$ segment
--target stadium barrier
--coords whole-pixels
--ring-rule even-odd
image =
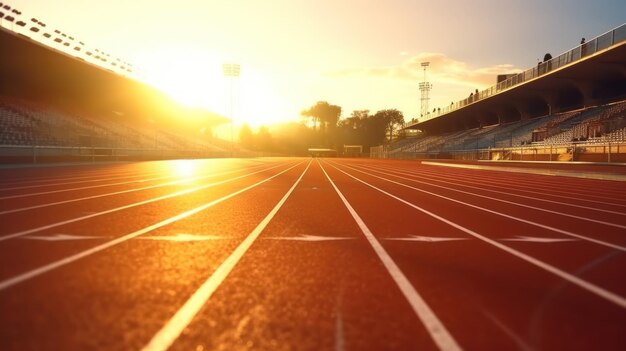
[[[530,145],[470,150],[414,152],[406,151],[390,153],[382,146],[370,148],[370,158],[415,159],[444,159],[467,160],[537,161],[560,162],[589,162],[612,163],[626,163],[626,142],[577,142],[568,144],[552,145]]]
[[[0,163],[35,163],[58,162],[86,162],[109,161],[135,161],[198,158],[221,158],[226,157],[241,156],[243,155],[235,155],[231,152],[221,151],[211,151],[198,149],[194,150],[170,150],[166,149],[124,148],[82,147],[52,146],[34,146],[0,145]]]

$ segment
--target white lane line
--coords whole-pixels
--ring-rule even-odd
[[[409,171],[404,169],[398,169],[386,167],[378,167],[378,169],[383,169],[393,173],[395,173],[417,177],[425,179],[430,179],[438,181],[444,181],[442,179],[448,180],[448,183],[456,184],[463,187],[462,183],[484,185],[483,190],[494,191],[487,188],[503,189],[508,191],[507,194],[511,194],[510,191],[515,191],[525,193],[551,197],[556,198],[560,198],[591,203],[595,203],[617,207],[626,207],[626,204],[622,204],[610,202],[595,200],[590,199],[585,193],[578,197],[562,195],[557,192],[550,193],[530,190],[524,190],[529,187],[519,185],[518,183],[512,183],[508,182],[509,187],[502,186],[494,184],[495,181],[499,184],[503,184],[508,183],[501,180],[477,180],[475,176],[472,181],[465,180],[451,175],[444,175],[440,173],[426,172],[422,171],[418,172]]]
[[[0,189],[0,191],[18,190],[34,188],[43,187],[51,187],[55,186],[75,184],[84,183],[94,182],[107,181],[119,179],[136,178],[140,178],[144,176],[140,175],[129,175],[131,176],[113,177],[109,178],[93,179],[81,181],[69,182],[54,183],[35,185],[16,187],[8,188],[4,188]],[[157,174],[156,172],[151,174]],[[162,176],[158,178],[163,178]]]
[[[533,351],[534,349],[528,345],[525,341],[505,324],[488,311],[484,310],[483,313],[486,316],[506,335],[513,341],[515,342],[517,346],[520,351]]]
[[[448,187],[405,177],[374,170],[373,171],[375,172],[421,184],[470,195],[491,200],[540,211],[577,219],[614,227],[622,229],[626,229],[626,226],[614,223],[570,214],[556,211],[534,206],[528,205],[484,195]],[[598,209],[590,207],[573,205],[569,203],[569,206],[579,207],[585,209],[606,212],[623,216],[626,214],[619,212]],[[558,204],[567,205],[568,204],[547,200],[543,200],[535,198],[526,197],[535,200],[553,202]],[[347,166],[346,167],[359,171],[359,170],[353,167]],[[373,176],[373,174],[361,171],[360,172]],[[512,194],[504,193],[505,195],[520,196]],[[485,189],[477,188],[481,190],[487,190]]]
[[[154,185],[143,187],[96,195],[49,203],[8,210],[4,211],[0,211],[0,215],[4,215],[14,213],[46,207],[53,206],[75,202],[95,199],[104,197],[117,195],[146,190],[173,185],[182,184],[195,181],[233,173],[260,167],[258,166],[254,166],[246,169],[227,171],[208,175],[189,178]],[[86,189],[90,189],[98,187],[125,184],[123,183],[118,183],[92,187],[86,187]],[[144,180],[147,181],[154,180],[158,178]],[[129,183],[142,182],[144,181],[135,181]],[[170,178],[169,176],[164,178]]]
[[[524,253],[516,250],[497,241],[484,236],[480,234],[418,206],[410,202],[381,189],[358,178],[332,165],[331,166],[355,180],[390,197],[407,205],[425,214],[449,225],[502,250],[525,261],[557,276],[575,285],[623,308],[626,308],[626,298],[577,277],[558,268]]]
[[[5,182],[0,184],[0,189],[5,190],[4,186],[24,186],[24,184],[46,183],[54,185],[54,182],[61,181],[61,182],[74,180],[81,179],[94,179],[94,177],[102,177],[103,175],[102,173],[98,172],[89,172],[87,173],[79,173],[82,175],[77,177],[69,176],[41,177],[32,180],[28,180],[24,178],[19,178],[23,180],[17,181],[11,181]],[[139,173],[128,171],[127,172],[115,173],[103,174],[107,177],[118,176],[130,176],[134,174],[139,177],[159,174],[159,172],[143,172]]]
[[[302,234],[297,236],[271,237],[264,237],[263,240],[276,240],[299,241],[312,242],[327,241],[347,240],[356,239],[353,237],[343,237],[321,236]]]
[[[370,176],[379,179],[414,190],[457,203],[483,211],[503,217],[542,228],[562,234],[598,244],[604,246],[623,251],[626,251],[626,247],[600,240],[553,227],[517,217],[516,217],[468,203],[422,189],[418,188],[399,182],[397,182],[387,178],[377,176],[373,174],[365,172],[349,166],[345,165],[343,166],[353,170]]]
[[[512,241],[523,242],[544,243],[555,243],[566,242],[577,241],[577,239],[571,238],[549,238],[541,237],[521,236],[517,236],[513,238],[509,238],[499,239],[501,241]]]
[[[72,223],[111,213],[151,203],[158,201],[175,197],[191,193],[197,191],[234,181],[243,178],[275,168],[282,166],[280,164],[275,166],[225,180],[207,184],[200,186],[183,190],[166,195],[138,202],[103,211],[67,220],[22,231],[2,236],[0,236],[0,242],[14,238],[45,230]]]
[[[173,316],[165,324],[153,337],[143,349],[145,351],[167,350],[174,342],[191,322],[196,315],[230,273],[243,256],[283,205],[294,190],[310,167],[311,162],[310,160],[305,169],[296,181],[283,197],[267,215],[216,270],[196,291]]]
[[[469,170],[457,169],[451,169],[449,170],[437,167],[423,166],[425,167],[416,167],[415,169],[399,168],[407,171],[414,172],[423,176],[432,176],[457,179],[477,179],[489,186],[495,184],[515,186],[519,189],[520,188],[536,190],[546,189],[551,194],[579,195],[584,198],[615,199],[609,195],[599,196],[595,193],[588,192],[580,187],[570,189],[566,191],[557,190],[563,183],[558,181],[548,183],[537,180],[529,181],[525,180],[523,175],[511,177],[503,178],[497,175],[491,175],[495,172],[478,172]],[[626,206],[622,204],[620,206]]]
[[[426,302],[412,285],[408,279],[386,251],[332,180],[322,165],[320,164],[322,170],[344,204],[381,261],[411,306],[413,310],[421,321],[437,346],[441,350],[462,350],[456,341]]]
[[[85,236],[81,235],[65,234],[60,233],[52,235],[44,236],[29,236],[21,237],[20,239],[36,240],[53,242],[58,241],[73,241],[78,240],[101,239],[106,239],[106,237],[96,236]]]
[[[0,197],[0,200],[19,198],[35,196],[52,194],[82,190],[122,185],[136,183],[142,183],[155,180],[170,178],[174,178],[176,176],[164,176],[162,177],[153,178],[145,179],[141,179],[133,181],[121,182],[98,185],[88,186],[75,188],[63,189],[42,192],[22,194]],[[205,178],[213,175],[201,176],[203,177],[188,178],[180,180],[179,182],[192,181],[198,178]],[[251,169],[256,168],[261,166],[258,165],[250,167],[244,169]],[[222,174],[230,172],[232,173],[240,170],[236,170],[230,171],[220,173]]]
[[[0,282],[0,291],[53,270],[97,253],[141,235],[175,222],[188,217],[213,206],[251,189],[271,180],[281,175],[299,165],[299,163],[270,177],[227,195],[200,206],[141,229],[131,233],[122,236],[102,244],[70,256],[64,258]]]
[[[41,192],[21,194],[5,196],[0,198],[2,200],[20,198],[52,194],[66,192],[82,190],[91,189],[121,185],[145,182],[167,178],[173,178],[170,176],[165,177],[161,177],[122,182],[104,184],[64,189],[54,190]]]
[[[525,176],[521,175],[517,177],[510,177],[504,178],[493,175],[480,176],[476,171],[468,174],[461,172],[445,172],[444,174],[449,177],[460,177],[465,176],[466,178],[479,179],[485,182],[491,182],[499,184],[514,186],[521,188],[537,190],[545,189],[552,194],[557,193],[571,195],[578,195],[584,198],[594,198],[606,200],[615,200],[615,192],[607,191],[598,192],[599,189],[587,191],[579,184],[571,187],[567,190],[558,190],[562,186],[562,182],[552,182],[548,183],[535,180],[530,181],[524,180]],[[431,175],[439,175],[443,173],[435,171],[425,171],[423,170],[419,173],[425,173]],[[619,206],[624,206],[623,204]]]
[[[231,239],[226,237],[211,235],[198,235],[183,233],[178,233],[180,234],[165,236],[143,236],[136,238],[142,240],[162,241],[183,242],[208,241],[220,240]]]
[[[626,212],[615,211],[611,210],[602,209],[595,207],[580,205],[564,202],[517,194],[509,192],[494,190],[476,186],[461,184],[453,182],[414,175],[414,177],[431,180],[433,181],[451,185],[484,191],[527,199],[534,201],[546,202],[556,204],[562,206],[568,206],[588,210],[602,212],[622,216],[626,216]],[[404,179],[416,182],[420,182],[420,181],[413,179],[400,176],[395,174],[402,174],[402,172],[385,172],[369,167],[358,166],[359,168]],[[422,184],[428,184],[434,186],[440,186],[425,182]],[[444,188],[456,191],[460,190],[444,187]],[[483,196],[473,193],[469,193],[478,196]],[[583,198],[579,200],[586,201]],[[490,196],[486,198],[492,199]]]
[[[402,241],[411,241],[432,242],[441,242],[452,241],[467,240],[470,238],[465,238],[443,237],[430,237],[414,235],[411,235],[407,237],[391,237],[383,238],[383,240]]]
[[[626,181],[626,175],[620,174],[614,174],[594,173],[570,171],[554,170],[546,170],[527,168],[512,167],[492,166],[485,166],[465,164],[459,164],[425,161],[421,164],[436,166],[469,169],[478,170],[497,171],[515,173],[523,173],[546,176],[560,176],[585,179],[621,181]]]

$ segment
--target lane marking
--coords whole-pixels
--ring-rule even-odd
[[[11,179],[7,179],[8,181],[0,184],[0,188],[4,190],[11,188],[1,188],[4,186],[22,186],[25,184],[32,184],[41,183],[56,184],[57,181],[64,182],[80,179],[94,179],[94,177],[132,177],[133,174],[139,177],[146,176],[157,175],[163,172],[139,172],[139,173],[131,171],[117,172],[107,172],[106,174],[96,171],[91,171],[89,172],[81,172],[75,174],[80,174],[80,176],[70,176],[71,172],[64,175],[59,175],[51,177],[45,177],[29,178],[19,178],[12,176],[13,179],[20,179],[20,181],[12,181]],[[95,178],[98,179],[107,179],[105,178]],[[35,169],[38,167],[34,167],[31,169]]]
[[[524,242],[547,243],[551,243],[566,242],[577,241],[577,239],[571,238],[549,238],[541,237],[521,236],[517,236],[514,238],[510,238],[498,239],[501,241],[513,241]]]
[[[342,201],[368,241],[396,284],[411,306],[414,312],[421,321],[435,343],[440,350],[452,351],[461,350],[461,348],[454,338],[426,302],[417,291],[380,243],[332,180],[324,168],[319,161],[317,161],[328,180]]]
[[[515,183],[505,181],[502,179],[495,180],[495,179],[481,177],[482,180],[478,180],[479,178],[473,176],[472,181],[465,180],[453,175],[445,175],[441,173],[431,172],[426,172],[422,170],[418,172],[409,171],[405,169],[400,169],[385,167],[378,167],[378,169],[384,169],[390,172],[413,176],[425,179],[431,179],[436,180],[432,177],[437,177],[440,179],[445,179],[450,183],[462,186],[460,183],[477,184],[481,184],[487,187],[506,190],[510,192],[513,190],[519,192],[546,196],[593,203],[597,203],[610,206],[621,207],[626,207],[626,204],[622,204],[610,202],[595,200],[590,199],[588,194],[578,193],[582,196],[576,197],[572,196],[560,195],[562,192],[555,189],[550,189],[551,193],[529,190],[524,190],[529,188],[529,187]],[[501,184],[512,184],[508,187],[502,186],[494,184],[494,182]],[[512,185],[517,187],[515,188],[511,188]],[[604,197],[596,197],[600,199]],[[479,188],[487,190],[486,188]],[[442,180],[437,180],[440,181],[445,182]]]
[[[626,216],[625,212],[616,211],[581,205],[540,198],[496,190],[476,186],[461,184],[450,181],[435,179],[417,175],[412,176],[423,179],[428,179],[433,181],[456,186],[485,191],[517,197],[538,201],[579,208],[623,216]],[[357,166],[360,168],[404,179],[417,182],[421,182],[420,181],[396,175],[392,173],[406,174],[407,173],[394,171],[384,172],[369,167]],[[440,186],[429,183],[424,182],[424,184],[429,184],[433,186]],[[459,191],[456,189],[443,187],[450,190]],[[478,196],[483,196],[473,193],[469,193]],[[587,201],[583,199],[578,200]],[[490,199],[492,197],[486,197]]]
[[[575,188],[571,188],[566,191],[558,190],[563,185],[563,181],[554,181],[548,177],[545,177],[540,180],[529,181],[525,179],[525,175],[520,175],[510,174],[514,177],[504,177],[492,174],[494,172],[482,172],[468,171],[460,169],[442,169],[426,167],[418,167],[407,170],[413,173],[428,177],[432,176],[458,180],[463,179],[477,179],[488,186],[494,186],[493,183],[498,184],[514,186],[525,189],[539,190],[544,189],[552,196],[560,196],[554,194],[564,194],[569,195],[576,194],[585,199],[594,198],[605,200],[615,200],[615,194],[612,190],[607,192],[598,193],[598,190],[592,191],[586,191],[581,185]],[[621,204],[609,203],[612,205],[625,207],[626,204]],[[570,185],[576,179],[567,179]],[[406,171],[406,168],[400,168]],[[528,190],[519,190],[524,191],[528,192]]]
[[[553,193],[568,194],[566,195],[576,194],[586,198],[596,198],[606,200],[615,200],[615,193],[611,191],[597,191],[603,189],[591,190],[587,191],[581,184],[572,183],[573,179],[568,179],[568,184],[575,184],[566,191],[558,189],[563,185],[563,180],[549,181],[551,179],[543,178],[540,180],[527,180],[525,175],[517,175],[513,174],[514,177],[504,177],[488,172],[471,172],[444,172],[448,177],[452,176],[455,177],[464,176],[468,178],[475,178],[480,179],[484,182],[492,182],[504,184],[513,185],[527,189],[531,189],[535,190],[544,189]],[[436,169],[425,171],[423,169],[421,173],[426,173],[432,175],[442,174]]]
[[[0,211],[0,215],[4,215],[14,213],[41,208],[82,201],[105,197],[152,189],[185,183],[193,181],[215,177],[238,172],[241,170],[233,170],[213,174],[211,175],[201,176],[174,181],[138,188],[129,189],[120,191],[78,198],[31,206],[8,210],[4,211]],[[258,166],[254,166],[242,170],[248,170],[260,167]],[[83,214],[92,214],[98,212],[86,212]],[[98,187],[112,186],[110,185],[103,185]],[[95,187],[87,187],[87,189],[91,189]],[[139,183],[144,181],[135,181]],[[115,186],[119,184],[111,184]]]
[[[561,176],[575,178],[599,180],[621,181],[622,182],[626,181],[626,175],[618,174],[591,173],[583,172],[577,172],[557,170],[544,170],[524,168],[519,168],[495,166],[484,166],[464,164],[445,163],[439,162],[423,161],[422,164],[436,166],[480,170],[496,171],[518,173],[523,173],[547,176]]]
[[[50,191],[34,193],[23,194],[0,197],[0,200],[19,198],[53,194],[67,192],[82,190],[92,189],[136,183],[144,183],[150,181],[162,179],[167,178],[173,178],[177,176],[165,176],[161,177],[146,179],[142,179],[133,181],[113,183],[81,187],[76,188],[62,189]],[[205,176],[200,176],[192,178],[187,178],[176,181],[175,182],[181,183],[193,181],[213,176],[215,175],[207,175]],[[218,175],[237,172],[239,170],[235,170],[231,171],[227,171],[218,173],[216,174]],[[252,169],[257,168],[262,166],[256,165],[243,169]],[[37,208],[38,207],[32,206],[25,209]],[[9,211],[5,211],[1,213],[12,213]],[[172,181],[167,183],[173,183]]]
[[[570,214],[556,211],[534,206],[523,204],[516,202],[470,192],[434,184],[392,174],[382,172],[375,170],[369,170],[375,172],[398,178],[447,190],[461,193],[490,200],[501,202],[513,205],[540,211],[577,219],[614,227],[622,229],[626,229],[626,226],[618,224]],[[619,212],[592,208],[590,207],[574,205],[570,204],[570,206],[577,207],[615,214],[623,216],[626,214]],[[535,199],[540,201],[555,202],[550,200],[545,200]],[[521,195],[507,194],[507,195],[527,197]],[[348,166],[344,166],[358,171],[358,169]],[[373,174],[360,171],[361,172],[373,176]],[[536,198],[526,197],[528,198],[534,199]],[[558,202],[554,203],[563,204]],[[385,177],[380,179],[386,179]]]
[[[623,308],[626,308],[626,298],[580,278],[522,252],[505,245],[471,230],[467,228],[420,207],[410,202],[381,189],[358,178],[332,165],[330,166],[363,184],[384,194],[417,210],[481,240],[498,248],[531,264],[555,275],[573,284],[598,296]]]
[[[397,237],[383,238],[383,240],[407,241],[435,242],[455,241],[462,240],[469,240],[469,238],[464,238],[442,237],[430,237],[414,235],[410,235],[409,237]]]
[[[227,195],[200,206],[141,229],[136,231],[122,236],[102,244],[48,264],[5,280],[0,282],[0,291],[58,268],[92,255],[141,235],[188,217],[220,203],[236,196],[281,175],[302,163],[300,162],[270,177]]]
[[[233,239],[225,237],[212,235],[198,235],[183,233],[179,233],[181,234],[166,236],[141,236],[136,239],[141,240],[164,241],[184,242],[205,241],[223,240],[228,239]]]
[[[74,188],[62,189],[41,192],[20,194],[15,195],[11,195],[0,197],[0,200],[13,199],[20,198],[37,196],[54,194],[58,193],[75,191],[91,189],[114,186],[145,182],[167,178],[172,178],[170,177],[159,177],[155,178],[145,179],[123,182],[112,183],[97,185],[87,186]]]
[[[414,190],[457,203],[503,217],[538,227],[583,240],[622,251],[626,251],[626,247],[578,234],[532,221],[495,211],[465,202],[418,188],[402,183],[391,180],[387,178],[381,177],[344,165],[345,167],[370,176],[379,179],[405,187]],[[357,179],[359,179],[351,175],[349,176]],[[345,173],[344,171],[340,170],[341,172]],[[365,183],[364,181],[358,180]]]
[[[108,237],[94,236],[85,236],[81,235],[65,234],[60,233],[58,234],[43,236],[26,236],[19,238],[22,239],[32,240],[47,241],[53,242],[56,241],[73,241],[78,240],[101,239],[105,239]]]
[[[253,230],[230,255],[215,271],[165,324],[153,337],[142,350],[147,351],[167,350],[181,334],[230,273],[243,256],[283,205],[299,183],[311,165],[310,160],[305,169],[300,176],[282,198],[268,214]]]
[[[357,239],[353,237],[343,237],[321,236],[303,234],[299,234],[301,235],[290,237],[263,237],[262,240],[276,240],[299,241],[315,242],[324,241],[329,241],[346,240]]]
[[[518,335],[511,329],[505,324],[497,318],[492,314],[486,310],[482,310],[483,314],[491,320],[494,324],[496,326],[516,344],[519,350],[524,351],[531,351],[536,350],[531,347],[525,342],[523,338]]]
[[[4,188],[0,189],[0,191],[18,190],[25,189],[43,187],[50,187],[73,184],[94,182],[114,180],[119,179],[136,178],[140,178],[145,175],[130,175],[128,176],[117,177],[94,179],[86,180],[82,181],[70,182],[65,182],[45,184],[37,185],[25,186],[8,188]],[[166,176],[162,177],[158,177],[154,179],[167,178]],[[10,197],[2,197],[1,199],[8,198],[12,198]],[[154,172],[149,174],[159,174]]]
[[[67,220],[22,231],[6,235],[0,236],[0,242],[3,241],[37,232],[76,222],[115,212],[116,212],[143,205],[175,197],[192,193],[201,190],[234,181],[243,178],[275,168],[282,166],[281,164],[258,171],[225,180],[207,184],[200,186],[183,190],[166,195],[142,201],[95,213]]]

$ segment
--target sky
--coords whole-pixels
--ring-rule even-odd
[[[582,37],[590,39],[626,23],[626,0],[433,0],[182,0],[172,1],[147,0],[13,0],[4,2],[22,11],[28,18],[35,17],[56,29],[132,63],[142,71],[142,78],[186,104],[200,106],[224,115],[231,115],[238,122],[257,126],[299,120],[301,111],[322,100],[342,107],[342,117],[347,117],[355,110],[399,109],[407,120],[420,116],[419,82],[424,80],[420,62],[430,61],[426,79],[433,84],[429,104],[430,108],[443,107],[466,97],[476,89],[483,89],[495,84],[497,74],[516,72],[533,66],[548,52],[555,56],[576,46]],[[241,77],[232,81],[225,80],[222,73],[223,63],[241,64]]]

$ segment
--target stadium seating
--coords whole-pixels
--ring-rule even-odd
[[[190,137],[183,131],[178,131],[174,128],[160,128],[156,125],[138,125],[136,120],[128,118],[128,122],[92,115],[86,112],[78,113],[68,113],[44,104],[6,97],[0,97],[0,145],[87,147],[140,149],[187,150],[200,150],[220,152],[225,150],[206,140]]]
[[[425,153],[463,151],[480,149],[514,147],[524,145],[563,145],[578,141],[593,142],[613,141],[618,142],[626,142],[626,101],[613,104],[561,113],[509,123],[489,126],[440,135],[421,135],[391,144],[388,149],[389,157],[399,156],[405,153]],[[533,141],[533,134],[542,131],[543,137]]]

